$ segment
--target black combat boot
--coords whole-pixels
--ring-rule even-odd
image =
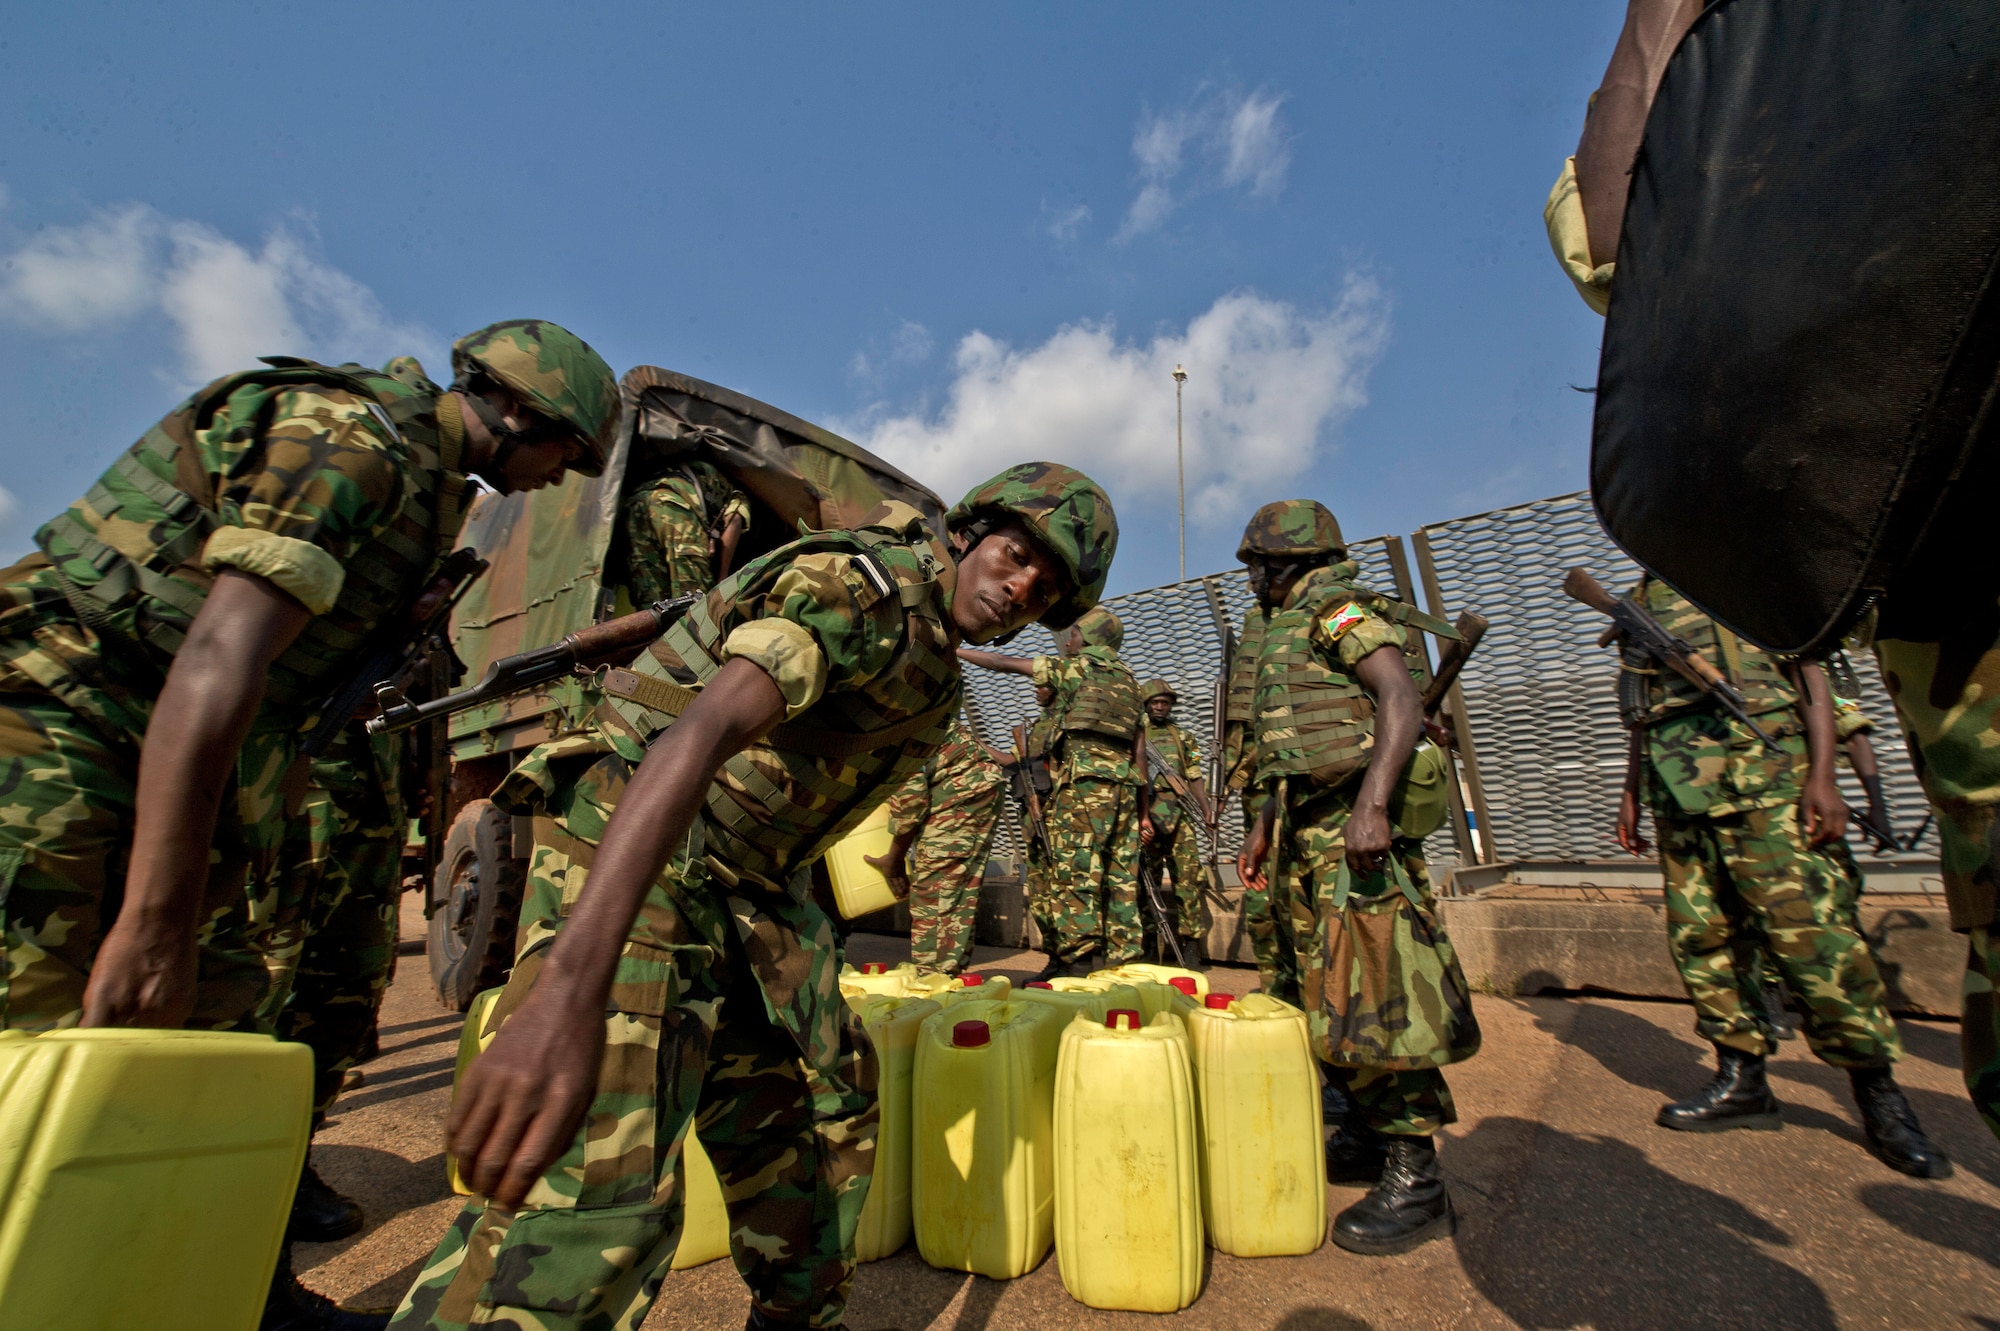
[[[1385,1256],[1407,1252],[1434,1238],[1451,1235],[1456,1229],[1455,1213],[1439,1172],[1436,1145],[1433,1137],[1394,1136],[1387,1139],[1385,1162],[1380,1177],[1367,1194],[1334,1218],[1331,1239],[1342,1248],[1362,1255]]]
[[[1099,968],[1099,949],[1093,946],[1055,965],[1051,978],[1064,977],[1082,977]]]
[[[384,1331],[390,1320],[391,1313],[361,1313],[347,1311],[323,1296],[300,1285],[293,1271],[290,1240],[282,1248],[258,1331]]]
[[[1322,1080],[1321,1098],[1323,1123],[1329,1131],[1325,1144],[1325,1165],[1327,1182],[1337,1184],[1365,1183],[1372,1186],[1380,1179],[1387,1151],[1387,1140],[1363,1123],[1341,1085],[1329,1075]]]
[[[1782,1126],[1778,1103],[1767,1085],[1765,1057],[1717,1045],[1718,1071],[1714,1079],[1689,1097],[1662,1107],[1655,1119],[1660,1126],[1680,1131],[1717,1131],[1738,1128],[1777,1130]]]
[[[1849,1074],[1869,1150],[1890,1168],[1916,1178],[1941,1179],[1951,1177],[1954,1168],[1943,1152],[1928,1140],[1906,1098],[1887,1067],[1851,1068]]]
[[[319,1177],[308,1158],[295,1194],[287,1227],[287,1240],[301,1242],[332,1242],[355,1234],[363,1228],[364,1216],[360,1206],[336,1191]]]

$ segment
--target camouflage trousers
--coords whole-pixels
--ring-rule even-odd
[[[77,1025],[96,952],[120,909],[134,826],[139,747],[137,737],[109,737],[60,701],[42,694],[12,694],[0,700],[0,888],[0,1029],[44,1030]],[[196,1006],[186,1026],[197,1029],[269,1030],[257,1015],[268,985],[265,960],[271,920],[289,909],[290,886],[272,874],[291,743],[287,736],[253,733],[246,742],[218,817],[200,923]],[[245,883],[267,884],[265,894],[254,900]]]
[[[1028,844],[1023,857],[1024,888],[1028,913],[1036,927],[1043,951],[1053,954],[1055,949],[1056,925],[1052,889],[1046,854],[1031,830],[1025,833]]]
[[[1349,1121],[1380,1135],[1430,1136],[1458,1119],[1453,1099],[1441,1069],[1427,1068],[1402,1071],[1321,1063],[1322,1074],[1344,1091],[1351,1107]]]
[[[1198,940],[1206,936],[1202,891],[1208,880],[1195,827],[1177,803],[1156,800],[1152,816],[1156,836],[1151,843],[1142,847],[1141,858],[1159,882],[1171,877],[1174,900],[1175,930],[1181,937]]]
[[[1299,993],[1295,942],[1292,935],[1290,912],[1277,910],[1268,876],[1267,886],[1261,889],[1245,885],[1242,900],[1243,929],[1249,937],[1263,992],[1297,1006]],[[1259,804],[1253,791],[1242,791],[1243,833],[1246,841],[1258,817]]]
[[[1968,930],[1968,954],[1963,986],[1961,1033],[1963,1073],[1969,1096],[1990,1129],[2000,1137],[2000,946],[1996,946],[1992,929],[1983,926]]]
[[[873,1165],[873,1055],[856,1021],[852,1038],[855,1093],[830,1096],[809,1073],[787,1034],[771,1025],[746,967],[732,959],[701,965],[663,985],[616,985],[597,1095],[571,1148],[515,1212],[470,1201],[427,1262],[391,1324],[400,1328],[508,1327],[526,1331],[635,1331],[647,1317],[679,1243],[684,1215],[683,1145],[690,1129],[697,1131],[721,1181],[731,1231],[731,1256],[760,1310],[775,1322],[838,1326],[854,1266],[854,1232]],[[510,1012],[532,986],[540,951],[518,965],[500,1002]],[[639,991],[677,991],[671,1010],[661,1001]],[[814,1130],[837,1120],[841,1134]]]
[[[384,782],[351,780],[343,771],[334,790],[319,783],[308,797],[305,816],[290,823],[288,870],[307,885],[305,907],[294,935],[265,959],[273,983],[259,1016],[275,1026],[280,1039],[307,1044],[314,1056],[313,1128],[316,1132],[371,1036],[382,999],[394,972],[405,823]]]
[[[1885,1066],[1902,1055],[1900,1037],[1887,1010],[1885,988],[1873,954],[1854,926],[1852,901],[1859,890],[1858,872],[1844,842],[1813,850],[1805,844],[1795,803],[1780,806],[1711,818],[1681,819],[1653,810],[1665,881],[1669,947],[1696,1010],[1697,1033],[1712,1043],[1763,1056],[1774,1048],[1764,1014],[1749,997],[1756,992],[1756,949],[1767,952],[1791,994],[1803,1005],[1803,1031],[1816,1056],[1841,1067]]]
[[[911,961],[920,968],[956,975],[963,970],[971,952],[981,885],[997,823],[998,799],[992,801],[991,815],[978,818],[984,832],[954,824],[938,828],[936,836],[928,823],[909,852],[907,867],[910,881]]]
[[[1471,1057],[1479,1049],[1480,1035],[1462,972],[1433,905],[1421,841],[1398,839],[1391,848],[1392,864],[1371,874],[1355,875],[1345,865],[1344,830],[1349,810],[1335,797],[1321,796],[1297,802],[1281,801],[1273,863],[1266,865],[1274,893],[1289,920],[1299,987],[1315,1050],[1373,1127],[1388,1133],[1426,1135],[1453,1118],[1452,1102],[1440,1066]]]
[[[1051,842],[1050,895],[1055,942],[1044,950],[1065,961],[1098,949],[1105,967],[1142,959],[1144,932],[1138,896],[1137,867],[1140,844],[1137,817],[1137,788],[1120,782],[1076,776],[1059,784],[1046,809]]]

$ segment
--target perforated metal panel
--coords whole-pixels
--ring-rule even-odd
[[[1615,593],[1631,588],[1641,571],[1611,543],[1597,522],[1587,494],[1578,493],[1425,527],[1446,614],[1473,609],[1490,619],[1491,629],[1461,678],[1497,853],[1504,860],[1565,860],[1623,858],[1612,835],[1626,762],[1625,737],[1616,713],[1616,650],[1595,645],[1608,620],[1566,597],[1560,586],[1567,569],[1581,564]],[[1876,747],[1897,826],[1905,833],[1913,831],[1927,809],[1895,727],[1893,710],[1870,654],[1852,657],[1863,687],[1862,706],[1877,723]],[[1842,779],[1850,800],[1861,801],[1860,787],[1850,775]]]
[[[1607,620],[1566,597],[1559,584],[1569,567],[1583,565],[1614,592],[1630,588],[1639,571],[1602,533],[1585,494],[1577,493],[1424,527],[1442,605],[1422,591],[1421,558],[1414,562],[1418,604],[1448,620],[1468,608],[1487,616],[1492,626],[1460,679],[1487,809],[1493,850],[1503,860],[1561,861],[1623,859],[1611,836],[1626,759],[1615,703],[1616,651],[1594,644]],[[1252,602],[1241,568],[1109,599],[1105,604],[1120,616],[1126,633],[1121,655],[1139,679],[1163,676],[1180,692],[1176,718],[1209,749],[1211,684],[1220,668],[1220,641],[1208,589],[1213,587],[1233,628]],[[1893,710],[1870,654],[1853,654],[1864,710],[1878,722],[1875,743],[1897,828],[1908,835],[1928,809],[1895,726]],[[1039,713],[1026,677],[967,669],[970,718],[990,744],[1009,750],[1013,724],[1031,725]],[[1393,596],[1399,592],[1392,553],[1413,548],[1398,537],[1379,537],[1352,546],[1363,583]],[[1017,814],[1010,807],[992,852],[999,858],[1018,857],[1022,841]],[[1022,655],[1054,653],[1052,637],[1038,626],[1024,631],[1005,651]],[[1435,869],[1456,864],[1457,850],[1448,829],[1430,838],[1425,848]],[[1241,817],[1232,798],[1222,821],[1223,855],[1233,858],[1240,840]],[[1842,782],[1850,800],[1861,803],[1860,785],[1847,773]]]

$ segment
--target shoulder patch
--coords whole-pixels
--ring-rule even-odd
[[[1330,640],[1337,641],[1348,631],[1367,618],[1367,612],[1354,602],[1349,602],[1322,620],[1320,625]]]

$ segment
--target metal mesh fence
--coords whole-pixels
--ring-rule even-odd
[[[1486,858],[1516,861],[1596,861],[1625,859],[1611,835],[1625,763],[1624,734],[1615,707],[1616,651],[1595,645],[1606,620],[1569,599],[1560,588],[1565,570],[1582,564],[1610,589],[1621,591],[1636,581],[1639,571],[1603,534],[1585,494],[1574,494],[1427,526],[1406,546],[1400,536],[1374,538],[1352,546],[1362,583],[1392,595],[1405,594],[1440,618],[1475,609],[1492,625],[1461,677],[1466,720],[1488,820]],[[1112,598],[1105,603],[1124,623],[1122,657],[1139,680],[1164,676],[1179,692],[1176,720],[1195,734],[1207,757],[1211,733],[1211,688],[1222,662],[1216,606],[1233,629],[1252,603],[1243,571],[1238,569]],[[1871,655],[1853,655],[1865,710],[1878,724],[1876,744],[1894,820],[1904,832],[1914,829],[1927,809],[1894,724],[1893,711]],[[990,744],[1011,750],[1013,725],[1031,726],[1039,712],[1026,677],[967,669],[968,717]],[[1019,813],[1010,806],[991,853],[998,859],[1018,859],[1023,842]],[[1055,652],[1051,635],[1034,625],[1003,650],[1025,656]],[[1434,869],[1458,863],[1458,848],[1449,826],[1426,842]],[[1222,820],[1223,855],[1233,857],[1240,841],[1241,817],[1232,798]],[[1417,587],[1402,587],[1396,573],[1400,559]],[[1861,789],[1846,775],[1846,794],[1858,804]]]

